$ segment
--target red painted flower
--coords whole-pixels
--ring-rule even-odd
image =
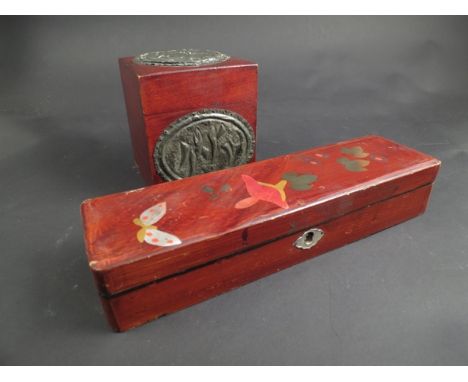
[[[287,181],[283,180],[274,185],[257,181],[248,175],[241,175],[247,190],[250,196],[236,203],[235,208],[242,209],[250,207],[259,201],[267,201],[285,209],[289,207],[286,201],[286,196],[284,191]]]

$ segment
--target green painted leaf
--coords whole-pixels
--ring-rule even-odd
[[[370,162],[366,160],[351,160],[345,157],[341,157],[336,160],[343,165],[346,169],[350,171],[355,172],[367,171],[366,167]]]
[[[299,175],[298,180],[301,182],[310,183],[314,182],[317,178],[317,176],[310,174]]]
[[[282,177],[282,179],[289,181],[297,177],[297,174],[293,172],[287,172],[289,173],[284,173]]]
[[[370,153],[366,153],[360,146],[356,146],[348,148],[345,147],[341,148],[341,152],[348,155],[351,155],[357,158],[364,158],[368,156],[369,154]]]
[[[206,185],[204,187],[203,185],[202,191],[212,194],[214,191],[215,190],[211,187]]]
[[[312,187],[311,183],[313,183],[317,178],[318,177],[312,174],[304,174],[300,175],[295,173],[286,173],[282,175],[282,179],[287,180],[289,185],[292,189],[300,191],[307,190],[311,189]]]
[[[311,186],[313,185],[305,183],[301,183],[295,182],[296,183],[291,183],[291,185],[290,185],[292,189],[300,191],[309,190],[313,187]]]

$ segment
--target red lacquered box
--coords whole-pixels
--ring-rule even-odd
[[[119,62],[135,161],[143,178],[147,184],[153,184],[245,164],[255,159],[255,152],[257,97],[257,64],[240,58],[229,57],[219,52],[192,50],[179,50],[146,53],[136,57],[121,58]]]
[[[369,136],[233,168],[85,201],[82,206],[87,254],[109,322],[115,330],[123,331],[164,315],[181,309],[374,233],[423,213],[440,164],[439,160],[381,137]]]

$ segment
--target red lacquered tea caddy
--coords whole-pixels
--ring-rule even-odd
[[[119,62],[135,161],[143,178],[148,185],[241,165],[254,160],[255,153],[257,99],[257,64],[247,60],[228,56],[215,51],[188,49],[144,53],[135,57],[120,58]]]
[[[116,331],[124,331],[166,314],[171,313],[377,232],[423,213],[426,207],[433,182],[440,166],[439,160],[379,136],[369,136],[228,169],[130,191],[87,200],[82,205],[87,255],[110,324]]]

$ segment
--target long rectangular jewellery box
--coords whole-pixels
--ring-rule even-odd
[[[117,331],[123,331],[197,303],[412,218],[424,212],[440,163],[437,159],[378,136],[369,136],[228,169],[130,191],[87,200],[82,205],[85,242],[90,268],[94,276],[109,323]]]

